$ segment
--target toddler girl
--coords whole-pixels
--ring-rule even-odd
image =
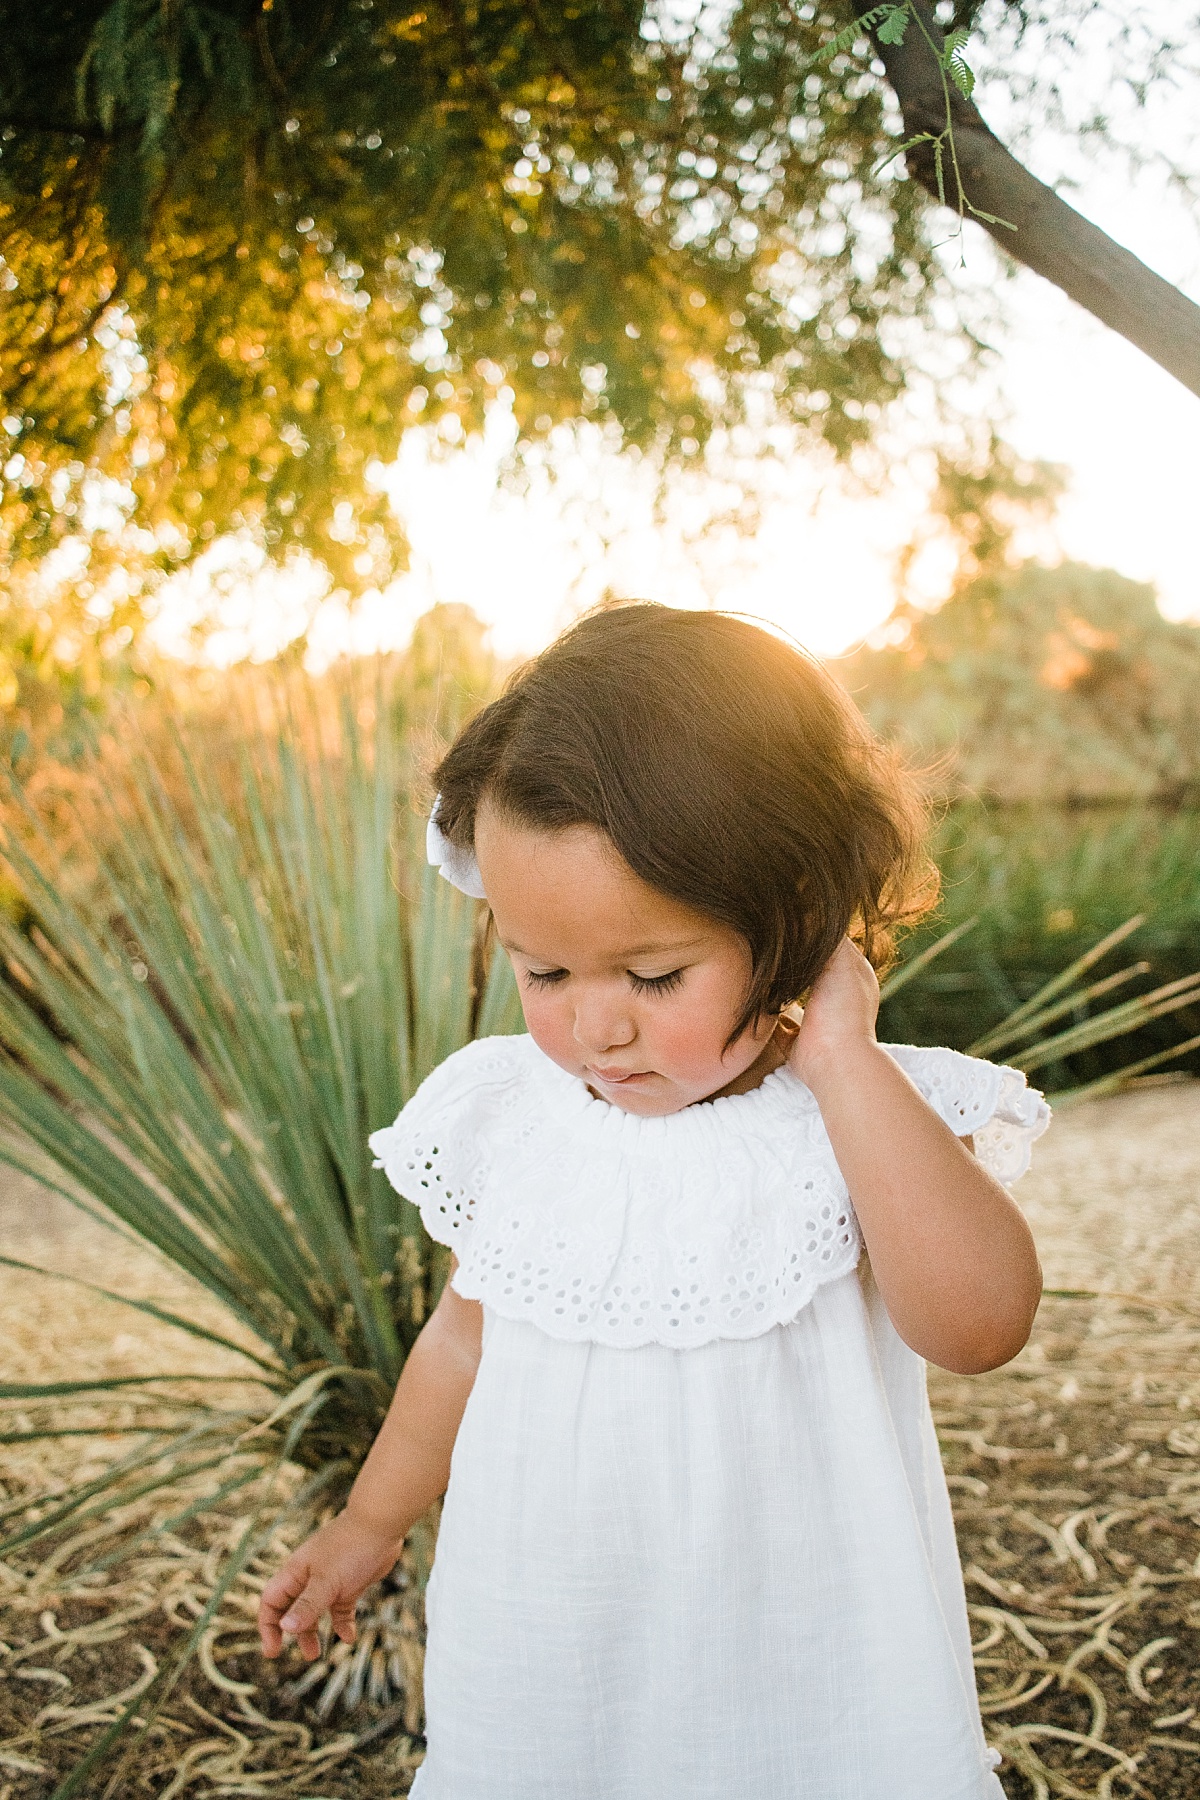
[[[1001,1182],[1021,1174],[1048,1110],[1019,1074],[945,1050],[878,1045],[876,974],[894,925],[930,902],[919,805],[836,684],[797,650],[740,618],[635,604],[589,615],[530,665],[465,729],[440,765],[430,853],[451,881],[486,901],[520,988],[529,1035],[475,1041],[440,1066],[372,1145],[392,1182],[454,1254],[451,1279],[406,1363],[390,1412],[342,1513],[299,1548],[264,1590],[260,1622],[267,1656],[292,1632],[311,1659],[321,1615],[349,1642],[359,1594],[393,1564],[412,1522],[446,1492],[428,1607],[427,1756],[412,1792],[424,1800],[996,1800],[1002,1794],[975,1700],[965,1602],[921,1359],[964,1373],[997,1367],[1026,1342],[1041,1288],[1033,1240]]]

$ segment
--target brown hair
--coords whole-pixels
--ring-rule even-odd
[[[629,867],[648,884],[738,931],[753,956],[750,986],[734,1038],[761,1014],[774,1014],[806,992],[843,936],[850,932],[877,967],[891,959],[896,924],[919,917],[936,899],[937,875],[924,852],[925,807],[895,755],[877,741],[846,694],[812,657],[736,615],[638,602],[606,606],[586,615],[511,678],[503,695],[472,718],[435,770],[441,827],[455,845],[471,847],[481,798],[523,823],[550,831],[584,824],[605,832]]]

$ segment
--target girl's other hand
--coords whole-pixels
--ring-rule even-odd
[[[262,1590],[257,1622],[264,1657],[271,1659],[280,1655],[285,1634],[295,1636],[303,1656],[311,1663],[319,1654],[318,1624],[328,1612],[336,1635],[346,1644],[355,1641],[355,1608],[361,1593],[393,1567],[403,1546],[390,1535],[382,1533],[344,1511],[317,1531],[298,1548]]]
[[[875,1025],[879,1003],[879,984],[872,966],[849,938],[844,938],[819,974],[803,1009],[798,1032],[787,1059],[793,1071],[803,1080],[827,1059],[875,1041]]]

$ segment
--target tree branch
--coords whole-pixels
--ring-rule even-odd
[[[1012,257],[1049,280],[1105,324],[1135,345],[1200,397],[1200,307],[1076,211],[1020,164],[987,126],[975,105],[951,85],[950,102],[958,172],[967,206],[1009,222],[1016,230],[982,220],[977,221]],[[937,139],[946,127],[946,91],[930,39],[940,47],[944,39],[928,0],[912,0],[916,17],[901,44],[881,43],[874,32],[871,39],[900,106],[907,140],[924,134]],[[933,143],[926,141],[906,151],[909,173],[936,199],[939,195]],[[945,185],[948,204],[957,199],[947,156]]]

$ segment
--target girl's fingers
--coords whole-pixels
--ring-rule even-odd
[[[356,1636],[356,1602],[340,1599],[330,1606],[331,1623],[336,1634],[344,1643],[353,1644]]]
[[[306,1588],[310,1573],[306,1564],[288,1561],[264,1586],[260,1599],[258,1623],[263,1653],[269,1660],[279,1655],[283,1641],[281,1623],[282,1617]]]
[[[282,1631],[294,1634],[300,1639],[314,1632],[321,1616],[342,1598],[333,1583],[313,1577],[293,1601],[279,1621]]]
[[[327,1579],[313,1578],[305,1580],[305,1572],[299,1571],[289,1580],[282,1579],[289,1574],[287,1567],[264,1588],[259,1613],[260,1633],[264,1654],[269,1658],[279,1654],[284,1634],[294,1635],[303,1656],[310,1662],[320,1654],[319,1623],[325,1613],[330,1613],[334,1629],[341,1640],[351,1644],[356,1636],[354,1598],[348,1598],[341,1587]]]
[[[284,1564],[264,1585],[260,1599],[260,1612],[268,1612],[276,1617],[281,1616],[293,1600],[303,1592],[308,1583],[310,1573],[307,1561],[293,1558]]]

